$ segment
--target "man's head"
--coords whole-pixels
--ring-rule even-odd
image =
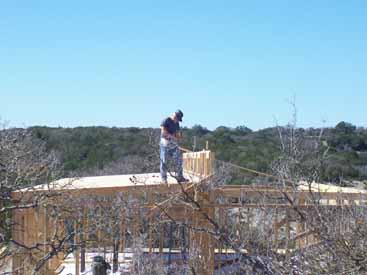
[[[181,122],[183,117],[183,112],[180,110],[176,110],[174,114],[173,115],[174,120],[177,122]]]

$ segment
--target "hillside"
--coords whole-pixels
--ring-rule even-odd
[[[64,165],[66,174],[89,175],[134,173],[152,171],[157,171],[159,160],[158,151],[159,129],[147,128],[118,128],[96,127],[58,128],[40,127],[31,128],[36,137],[45,141],[49,150],[55,150],[59,155]],[[227,161],[250,168],[265,172],[270,172],[271,164],[280,154],[280,141],[278,128],[268,128],[255,131],[243,126],[232,128],[222,126],[212,131],[198,125],[191,128],[183,128],[184,137],[182,144],[185,148],[200,150],[205,147],[205,142],[209,141],[210,149],[216,152],[217,159]],[[328,148],[327,157],[323,165],[323,180],[337,182],[344,180],[367,180],[367,129],[355,126],[349,123],[341,122],[336,127],[323,129],[322,142],[323,146]],[[318,137],[321,129],[297,129],[298,137],[304,140],[312,140]],[[286,132],[288,128],[281,128]]]

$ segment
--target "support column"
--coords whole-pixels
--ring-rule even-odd
[[[208,230],[212,230],[212,225],[205,216],[206,215],[212,219],[214,218],[214,208],[204,206],[207,202],[199,195],[199,202],[202,207],[202,211],[194,210],[193,209],[192,214],[193,228],[190,233],[191,233],[190,244],[190,257],[191,265],[196,268],[197,274],[204,275],[210,275],[214,273],[215,239],[208,233],[204,231]]]

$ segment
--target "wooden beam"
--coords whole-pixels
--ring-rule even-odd
[[[79,229],[77,221],[75,223],[75,233],[74,244],[75,248],[74,252],[75,264],[75,275],[80,275],[80,259],[79,242],[79,236],[78,231]]]

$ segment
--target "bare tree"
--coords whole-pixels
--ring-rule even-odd
[[[60,165],[57,155],[53,152],[47,152],[45,145],[42,141],[34,138],[30,130],[12,128],[8,128],[3,125],[0,131],[0,228],[0,261],[14,254],[19,249],[27,249],[31,250],[36,248],[32,247],[28,247],[23,243],[18,243],[12,238],[14,225],[12,221],[12,212],[16,210],[35,208],[44,200],[49,196],[45,193],[30,197],[26,195],[38,185],[50,182],[60,175]],[[13,191],[19,191],[17,198],[11,196]]]
[[[290,188],[288,193],[283,193],[293,212],[293,220],[304,227],[305,233],[314,240],[311,244],[286,255],[282,257],[277,257],[278,261],[282,263],[284,273],[289,274],[366,274],[366,263],[365,259],[366,251],[365,237],[366,227],[366,209],[363,201],[354,196],[354,200],[351,196],[335,195],[334,202],[330,202],[314,187],[314,183],[322,183],[323,166],[328,157],[329,148],[323,142],[323,131],[321,130],[318,136],[310,139],[305,131],[297,127],[297,109],[293,101],[293,120],[286,128],[278,127],[281,147],[281,155],[273,164],[272,169],[274,174],[278,177],[281,184]],[[299,190],[301,184],[308,193],[306,197],[301,197]],[[309,205],[308,209],[303,208],[306,200]]]

